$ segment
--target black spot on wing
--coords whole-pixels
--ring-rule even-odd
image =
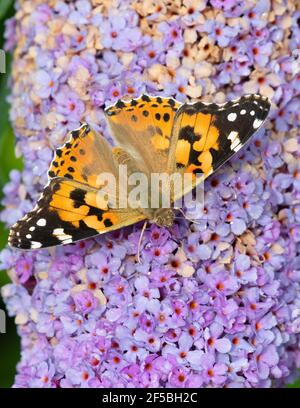
[[[125,107],[125,103],[121,100],[118,100],[116,104],[114,105],[118,108],[122,108]]]
[[[80,135],[80,129],[77,129],[73,131],[72,130],[71,134],[74,140],[78,139],[78,138]]]
[[[104,224],[106,228],[107,226],[107,228],[113,226],[113,224],[110,219],[109,220],[108,218],[104,220]]]
[[[168,104],[172,107],[175,107],[176,102],[175,101],[175,100],[171,98],[168,100]]]
[[[96,215],[95,216],[97,217],[98,221],[102,221],[103,219],[103,215],[105,212],[105,211],[94,207],[90,207],[89,210],[88,216]]]
[[[131,106],[136,106],[138,104],[137,100],[133,99],[132,99],[130,103]]]
[[[170,114],[169,113],[165,113],[163,116],[163,120],[166,122],[168,122],[170,119]]]
[[[187,141],[191,144],[195,143],[194,142],[199,140],[199,138],[196,134],[195,136],[194,129],[190,126],[186,126],[182,128],[179,133],[179,140],[183,140]]]
[[[81,207],[80,206],[85,204],[85,199],[86,191],[83,190],[79,188],[77,188],[70,192],[70,197],[73,201],[73,204],[75,208]]]
[[[146,102],[150,102],[151,100],[149,96],[145,94],[143,94],[141,98],[142,100]]]

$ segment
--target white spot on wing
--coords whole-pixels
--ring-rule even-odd
[[[33,249],[37,249],[41,247],[43,245],[39,242],[33,241],[31,243],[31,248]]]
[[[31,239],[32,237],[32,235],[31,234],[27,234],[26,237],[27,239]]]
[[[29,232],[30,230],[31,232],[35,230],[35,228],[36,227],[32,226],[29,228]]]
[[[227,116],[227,119],[232,122],[236,120],[237,114],[233,112],[231,113]]]
[[[53,230],[53,235],[57,236],[58,235],[64,235],[64,229],[62,228],[57,228]]]
[[[66,239],[68,240],[64,240],[63,243],[64,244],[69,244],[73,242],[73,240],[71,239]]]
[[[258,119],[255,119],[253,123],[253,128],[255,129],[260,128],[258,127],[262,124],[262,120]]]
[[[235,152],[239,151],[242,146],[243,145],[239,144],[238,145],[233,148],[233,149]]]
[[[255,115],[255,111],[253,110],[251,110],[250,113],[251,116],[254,116]]]
[[[238,132],[236,131],[231,131],[228,136],[228,139],[233,142],[233,141],[236,137],[237,135],[238,137]]]
[[[53,235],[57,237],[60,241],[63,241],[71,239],[72,243],[73,242],[72,240],[72,236],[68,234],[65,234],[64,229],[62,228],[57,228],[53,230]]]
[[[63,234],[65,235],[58,235],[57,238],[61,241],[70,240],[70,238],[72,242],[72,236],[67,234]]]
[[[241,115],[245,115],[246,114],[246,110],[244,109],[243,108],[240,112]]]
[[[231,144],[230,148],[235,151],[239,150],[241,142],[238,136],[238,132],[234,131],[231,131],[228,136],[228,138],[231,142]]]
[[[42,218],[40,219],[36,222],[37,225],[42,227],[45,226],[46,226],[46,219]]]

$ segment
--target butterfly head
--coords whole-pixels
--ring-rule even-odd
[[[159,208],[161,209],[156,210],[154,214],[153,221],[154,222],[158,225],[161,226],[171,227],[173,225],[174,221],[174,213],[172,209],[168,208]]]

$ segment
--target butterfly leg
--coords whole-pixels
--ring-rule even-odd
[[[139,239],[138,243],[138,247],[137,258],[138,263],[141,263],[140,256],[140,252],[142,241],[144,234],[145,231],[147,226],[148,221],[146,220],[143,225]]]

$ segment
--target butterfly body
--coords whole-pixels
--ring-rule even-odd
[[[61,148],[57,149],[48,173],[49,181],[34,209],[12,227],[9,238],[10,245],[24,249],[35,249],[75,242],[142,221],[148,220],[162,226],[171,226],[174,222],[174,203],[185,194],[190,191],[216,170],[245,144],[261,125],[267,116],[270,106],[267,99],[258,95],[249,95],[222,105],[211,104],[207,105],[200,102],[189,104],[181,104],[173,99],[143,95],[140,98],[118,102],[104,111],[117,147],[112,147],[102,135],[98,134],[85,124],[71,133],[70,138]],[[182,179],[189,174],[191,181],[187,189],[177,189],[179,175]],[[156,174],[166,176],[166,183],[153,189],[153,181]],[[136,193],[136,186],[129,182],[138,177],[145,183],[139,191],[145,198]],[[103,175],[111,175],[114,182],[103,182]],[[129,200],[132,196],[138,196],[133,206]],[[153,204],[153,190],[156,204]]]
[[[162,207],[155,209],[151,209],[151,203],[149,200],[147,208],[141,208],[139,209],[142,215],[149,221],[161,226],[171,227],[174,222],[174,210],[171,208],[166,208]],[[142,166],[140,169],[136,164],[136,162],[130,154],[124,150],[117,147],[112,149],[118,163],[118,164],[127,166],[128,175],[143,172],[148,178],[149,175]],[[163,202],[163,192],[161,188],[159,188],[158,194],[162,197],[158,199],[159,204]]]

